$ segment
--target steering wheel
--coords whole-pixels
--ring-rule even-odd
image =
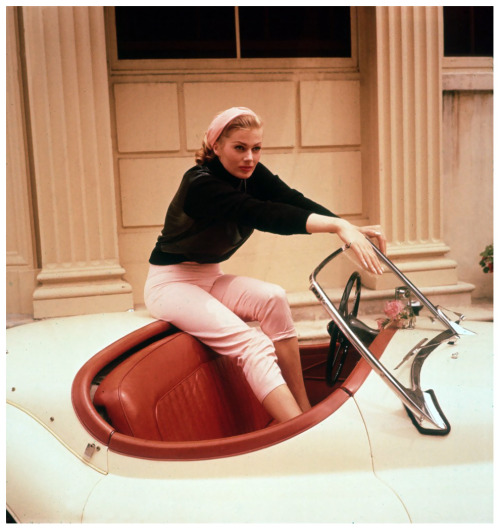
[[[334,321],[331,321],[327,328],[330,335],[330,343],[326,366],[326,381],[329,386],[334,386],[338,379],[345,362],[349,348],[350,343],[346,336],[342,333]],[[342,318],[348,322],[357,316],[359,305],[361,290],[361,277],[358,272],[354,272],[350,277],[346,284],[339,306],[339,312]],[[348,301],[355,282],[356,284],[354,303],[352,311],[348,313]]]

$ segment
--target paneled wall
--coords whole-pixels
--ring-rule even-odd
[[[264,148],[261,161],[290,185],[337,213],[354,219],[362,218],[362,173],[360,148],[360,81],[352,73],[329,79],[316,79],[294,72],[280,80],[258,76],[257,80],[211,81],[207,75],[200,75],[198,80],[170,81],[166,75],[152,80],[146,76],[112,75],[112,82],[119,210],[121,214],[119,237],[121,263],[127,272],[126,279],[133,287],[136,304],[142,302],[142,287],[147,271],[147,260],[162,226],[166,210],[184,172],[194,164],[194,152],[200,147],[205,130],[216,113],[232,106],[248,106],[264,119]],[[249,242],[224,265],[224,271],[253,276],[282,284],[288,291],[307,290],[309,274],[317,263],[330,252],[335,244],[333,236],[303,236],[284,237],[256,232]]]

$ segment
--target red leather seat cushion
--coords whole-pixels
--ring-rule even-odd
[[[94,399],[95,405],[104,407],[115,429],[124,434],[145,439],[169,441],[188,441],[221,438],[253,431],[265,427],[271,419],[251,390],[241,370],[234,359],[218,355],[190,335],[180,332],[164,338],[135,353],[110,372],[99,386]]]

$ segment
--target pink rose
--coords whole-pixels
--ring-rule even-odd
[[[394,301],[390,301],[386,302],[384,309],[384,312],[388,317],[389,318],[394,320],[398,318],[399,315],[403,310],[405,306],[404,305],[401,301],[397,300],[392,300]]]

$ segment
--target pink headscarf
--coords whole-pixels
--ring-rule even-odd
[[[211,123],[205,135],[205,142],[208,147],[212,149],[215,143],[226,126],[235,118],[242,115],[250,115],[256,117],[258,116],[251,110],[245,107],[232,107],[222,112],[215,117]]]

